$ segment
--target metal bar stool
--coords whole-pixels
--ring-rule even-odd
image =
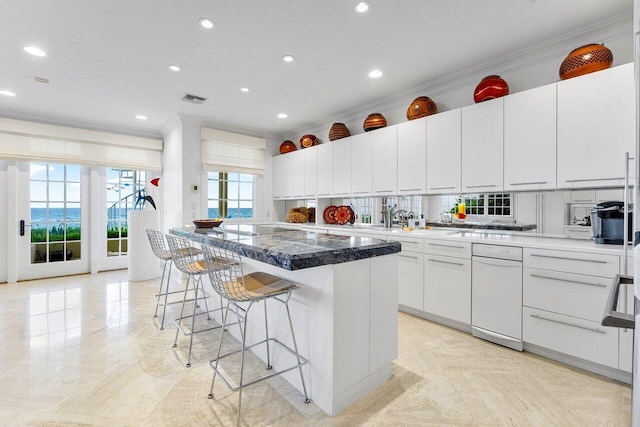
[[[214,371],[210,391],[208,398],[212,399],[216,375],[220,377],[231,391],[239,391],[237,424],[240,424],[241,401],[243,388],[297,368],[299,371],[306,403],[310,403],[301,367],[309,362],[299,354],[288,304],[291,292],[298,287],[288,280],[263,272],[254,272],[244,276],[240,255],[203,244],[202,248],[207,269],[212,285],[217,293],[227,301],[216,358],[208,362]],[[266,344],[266,350],[267,370],[272,369],[269,342],[279,345],[297,358],[297,363],[292,366],[270,374],[246,383],[243,383],[245,351],[261,344]],[[267,299],[272,299],[284,304],[286,311],[294,348],[292,349],[275,338],[269,337],[267,318]],[[264,300],[265,324],[266,339],[246,346],[247,326],[246,318],[253,304]],[[244,324],[241,331],[242,345],[240,349],[221,355],[222,342],[227,324],[230,304],[234,306],[239,319]],[[240,379],[237,387],[232,386],[222,373],[218,367],[220,360],[241,351]],[[245,309],[238,303],[248,303]],[[239,311],[244,311],[244,316],[240,316]]]
[[[195,330],[195,320],[197,316],[206,314],[208,320],[210,320],[210,313],[218,310],[223,311],[224,305],[220,296],[220,308],[209,310],[202,282],[202,277],[207,271],[202,255],[202,251],[194,247],[189,240],[167,234],[166,237],[171,253],[174,265],[183,273],[187,275],[187,281],[183,296],[180,316],[175,321],[177,328],[173,348],[177,347],[178,336],[180,332],[190,337],[189,342],[188,358],[186,368],[191,366],[190,361],[194,334],[220,328],[221,325]],[[193,283],[194,300],[193,313],[189,315],[184,315],[185,302],[188,302],[187,296],[190,289],[189,283]],[[200,298],[205,302],[205,311],[200,313],[196,313],[197,303]],[[183,329],[182,321],[186,319],[191,319],[191,323],[189,331]],[[198,297],[199,290],[202,290],[202,297]]]

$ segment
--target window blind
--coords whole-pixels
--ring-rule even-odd
[[[162,140],[151,139],[47,124],[0,118],[0,158],[6,160],[29,161],[43,161],[117,167],[140,170],[161,170]]]
[[[258,138],[235,133],[208,128],[202,128],[201,133],[203,168],[208,171],[229,172],[256,174],[264,174],[265,168],[265,160],[266,140]]]

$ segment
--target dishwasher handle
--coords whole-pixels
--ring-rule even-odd
[[[622,284],[633,284],[634,280],[632,276],[618,275],[613,279],[613,283],[610,290],[602,322],[601,321],[602,326],[609,326],[613,327],[635,329],[635,320],[634,315],[616,311],[618,301],[619,291]]]
[[[475,262],[479,263],[493,266],[506,267],[522,267],[522,261],[504,259],[494,258],[490,258],[475,256],[471,259]]]

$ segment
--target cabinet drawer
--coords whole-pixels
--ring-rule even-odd
[[[599,323],[526,307],[523,307],[523,338],[525,342],[583,359],[618,369],[618,330],[614,328],[603,327]]]
[[[424,253],[436,255],[451,256],[469,259],[471,258],[471,243],[467,242],[463,242],[446,240],[425,240]]]
[[[591,276],[525,267],[523,271],[523,305],[593,321],[600,322],[606,305],[609,289],[612,283],[612,279],[595,276]]]
[[[387,241],[396,241],[400,242],[402,247],[402,251],[423,253],[424,245],[424,239],[420,238],[409,237],[401,236],[403,237],[397,236],[388,236]]]
[[[583,252],[575,252],[555,250],[531,249],[525,249],[524,252],[523,262],[525,267],[529,267],[543,269],[613,278],[619,271],[619,257],[615,255],[596,254]]]

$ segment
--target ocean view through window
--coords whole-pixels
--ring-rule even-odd
[[[254,180],[254,176],[250,174],[246,174],[227,172],[208,172],[207,175],[208,184],[207,189],[208,193],[208,210],[207,214],[208,218],[231,218],[248,219],[253,218]]]

